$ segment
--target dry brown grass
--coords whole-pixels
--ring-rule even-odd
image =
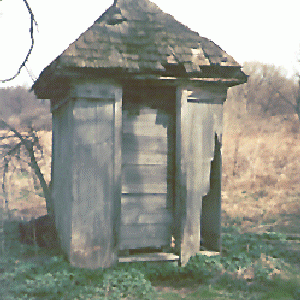
[[[223,207],[225,224],[229,219],[235,219],[237,224],[245,230],[261,231],[270,230],[277,230],[289,233],[300,233],[300,129],[300,124],[296,116],[276,116],[265,119],[247,117],[242,120],[232,119],[230,123],[226,123],[223,139]]]

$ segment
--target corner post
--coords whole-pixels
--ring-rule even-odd
[[[175,216],[177,224],[175,224],[176,229],[175,234],[175,247],[180,253],[180,264],[185,265],[192,256],[199,252],[200,248],[200,226],[201,204],[202,196],[199,189],[199,171],[199,162],[197,162],[198,155],[199,141],[201,138],[201,129],[194,122],[197,117],[193,111],[193,107],[189,107],[187,102],[188,92],[184,87],[178,87],[176,94],[176,174],[175,207]]]
[[[77,267],[94,269],[111,267],[118,259],[121,201],[121,141],[122,119],[122,87],[112,82],[102,82],[80,82],[74,83],[74,94],[75,98],[73,111],[74,125],[73,156],[73,180],[72,184],[73,194],[71,229],[72,227],[70,258],[71,264]]]

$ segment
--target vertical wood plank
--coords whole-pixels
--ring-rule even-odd
[[[199,158],[201,162],[201,151],[198,157],[197,152],[201,146],[201,128],[194,107],[189,107],[187,101],[187,90],[183,88],[179,88],[177,94],[177,113],[176,136],[176,159],[178,172],[177,175],[178,184],[176,185],[177,189],[176,197],[178,218],[181,222],[180,236],[177,243],[180,248],[180,257],[181,265],[185,265],[191,256],[195,255],[200,250],[200,223],[201,201],[201,195],[199,189],[202,185],[199,181]]]
[[[73,144],[72,115],[73,103],[67,100],[65,104],[53,112],[52,118],[53,122],[53,140],[54,146],[53,150],[52,175],[52,196],[54,203],[54,207],[56,223],[59,238],[61,242],[61,248],[69,257],[71,245],[70,246],[71,237],[72,209],[72,181],[70,180],[72,177],[72,160]]]
[[[175,214],[174,225],[175,247],[177,252],[180,252],[180,255],[182,263],[185,258],[184,256],[188,256],[188,249],[185,249],[184,244],[184,230],[186,222],[186,211],[187,191],[186,172],[185,157],[184,159],[185,151],[185,143],[186,137],[184,133],[186,130],[186,124],[185,120],[187,113],[187,90],[183,87],[178,87],[176,93],[176,140],[175,159],[176,163],[175,194]]]
[[[122,86],[115,86],[114,122],[114,199],[113,228],[113,237],[114,239],[113,250],[115,253],[115,258],[119,249],[120,241],[121,212],[122,180],[121,182],[122,174]]]
[[[175,155],[176,137],[175,132],[176,134],[175,125],[175,111],[174,111],[170,114],[169,118],[169,122],[167,130],[167,143],[168,147],[167,158],[167,198],[168,200],[167,207],[171,209],[173,216],[173,220],[175,217],[175,210],[174,212],[175,206],[174,200],[175,198],[175,172],[176,168],[175,161]],[[174,93],[172,101],[176,101],[176,94]],[[173,225],[172,227],[173,234],[175,234],[174,231],[175,229]]]
[[[78,98],[75,102],[74,111],[74,178],[73,186],[74,196],[72,218],[72,249],[70,259],[71,264],[81,267],[89,268],[102,267],[109,267],[114,257],[114,253],[112,250],[113,241],[112,224],[113,202],[113,155],[114,105],[113,101],[102,99],[97,101]]]

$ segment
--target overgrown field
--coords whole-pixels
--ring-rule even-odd
[[[299,272],[300,260],[299,243],[289,240],[290,236],[300,234],[300,123],[294,116],[279,116],[262,119],[250,117],[238,119],[227,109],[225,116],[225,126],[223,138],[223,193],[222,197],[223,221],[223,249],[222,256],[213,257],[197,256],[191,259],[185,268],[180,268],[172,263],[157,265],[143,263],[127,265],[122,263],[113,269],[92,271],[76,269],[69,266],[60,253],[52,253],[35,247],[2,245],[0,267],[0,298],[7,299],[184,299],[300,299],[300,281]],[[45,205],[41,191],[27,166],[23,163],[21,172],[9,172],[8,206],[15,214],[27,218],[45,214]],[[45,150],[45,159],[42,168],[49,181],[50,173],[51,134],[47,132],[40,132]]]
[[[224,214],[224,226],[229,219],[237,222],[243,231],[261,232],[272,231],[287,233],[300,234],[300,123],[296,116],[276,116],[264,119],[249,117],[239,120],[231,120],[228,112],[225,116],[225,131],[223,141],[223,185],[222,206]]]

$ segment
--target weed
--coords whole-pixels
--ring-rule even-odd
[[[113,270],[109,272],[104,274],[103,287],[105,295],[109,299],[119,299],[124,298],[137,299],[141,299],[150,300],[154,298],[155,292],[152,286],[150,281],[146,280],[144,275],[138,270],[133,268],[129,271],[117,270]]]
[[[222,266],[221,261],[219,256],[212,256],[210,257],[199,254],[197,254],[197,255],[191,258],[188,262],[185,267],[185,271],[190,274],[192,278],[197,280],[200,281],[207,281],[207,280],[212,278],[220,273],[222,269]]]
[[[7,282],[10,286],[10,294],[5,298],[10,299],[105,299],[109,300],[118,299],[156,299],[157,295],[151,283],[170,284],[184,282],[199,286],[199,289],[187,294],[185,299],[299,299],[300,290],[298,270],[286,261],[288,255],[280,251],[270,243],[275,242],[286,243],[286,238],[283,234],[267,233],[261,236],[249,233],[240,234],[236,228],[228,228],[223,237],[223,243],[224,255],[210,257],[199,254],[191,258],[185,267],[179,267],[175,263],[155,264],[144,262],[129,264],[118,264],[113,268],[104,270],[100,269],[95,270],[79,269],[71,266],[62,255],[51,256],[47,259],[37,263],[30,259],[30,255],[35,257],[37,253],[32,246],[24,246],[23,251],[14,255],[0,258],[0,281]],[[178,295],[171,293],[160,293],[160,299],[180,299]],[[39,250],[37,255],[46,255],[43,251]]]

